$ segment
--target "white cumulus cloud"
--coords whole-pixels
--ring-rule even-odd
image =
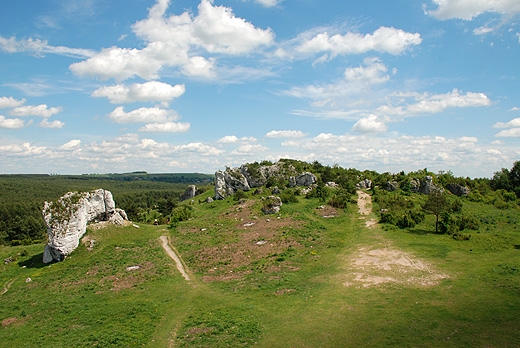
[[[20,119],[14,118],[16,119],[6,118],[5,117],[0,115],[0,128],[9,129],[20,129],[24,127],[25,127],[24,121]]]
[[[155,107],[151,108],[141,108],[127,112],[125,112],[124,107],[120,106],[107,115],[110,119],[117,123],[123,124],[130,123],[145,123],[149,122],[156,123],[164,123],[174,121],[178,119],[178,115],[174,111]]]
[[[9,112],[10,115],[17,116],[39,116],[47,118],[53,115],[57,114],[62,111],[61,107],[49,107],[45,104],[41,104],[36,106],[20,106],[13,109]]]
[[[498,122],[493,125],[494,128],[520,128],[520,118],[515,118],[510,121],[505,123],[503,122]]]
[[[501,131],[494,136],[498,137],[520,137],[520,128],[510,128],[512,129],[508,129]]]
[[[428,93],[397,93],[393,95],[398,99],[396,103],[401,105],[383,105],[377,109],[377,113],[382,115],[412,116],[416,115],[438,113],[450,108],[479,107],[491,105],[490,99],[483,93],[468,92],[463,95],[459,90],[455,89],[453,91],[443,94],[438,94],[432,95]],[[411,103],[409,100],[410,98],[414,100]]]
[[[507,15],[516,14],[520,13],[520,2],[517,0],[431,0],[437,7],[435,10],[425,11],[429,14],[438,19],[444,20],[456,18],[466,20],[470,20],[486,12],[492,12]]]
[[[14,97],[0,97],[0,109],[3,108],[11,108],[18,107],[24,104],[27,101],[24,99],[19,100],[12,98]]]
[[[364,66],[346,68],[344,75],[346,82],[360,82],[366,84],[375,84],[382,83],[388,81],[390,77],[386,74],[388,70],[386,66],[377,58],[366,58],[364,61]]]
[[[301,138],[306,136],[306,134],[301,131],[291,130],[275,130],[268,132],[265,136],[268,138]]]
[[[111,103],[115,104],[130,103],[138,101],[145,102],[151,101],[168,102],[175,98],[179,97],[185,93],[185,87],[183,84],[173,86],[169,84],[157,81],[152,81],[141,84],[137,84],[137,83],[127,86],[120,84],[112,86],[104,86],[94,91],[91,96],[94,97],[107,97]]]
[[[81,145],[81,141],[77,139],[73,139],[59,147],[59,149],[64,150],[71,150],[76,149]]]
[[[303,39],[303,41],[296,49],[297,52],[305,54],[324,53],[328,53],[333,57],[338,55],[359,54],[374,51],[398,55],[402,53],[413,46],[421,44],[422,39],[419,33],[411,33],[391,27],[381,27],[370,34],[363,34],[352,32],[343,35],[337,34],[330,36],[328,32],[319,33],[310,39]]]
[[[74,73],[81,76],[89,76],[104,79],[112,78],[121,81],[136,75],[148,80],[158,79],[161,68],[166,66],[177,67],[184,75],[196,77],[212,78],[216,76],[214,71],[216,62],[215,57],[205,57],[200,53],[235,55],[251,54],[262,47],[272,45],[274,41],[274,35],[271,29],[261,29],[241,18],[235,16],[231,9],[223,6],[214,6],[212,0],[200,0],[197,17],[187,11],[179,15],[166,16],[166,12],[171,1],[159,0],[150,8],[148,17],[134,24],[132,28],[135,34],[145,42],[145,47],[141,49],[112,47],[104,49],[87,60],[70,65],[70,70]]]
[[[43,128],[60,129],[65,125],[65,123],[61,121],[57,120],[52,121],[48,121],[48,118],[44,118],[39,124],[39,126]]]
[[[237,137],[233,135],[227,135],[229,136],[225,136],[217,140],[217,143],[224,144],[228,144],[235,143],[239,140],[238,137]]]
[[[375,133],[386,132],[387,128],[384,122],[375,115],[369,115],[369,116],[361,119],[355,123],[352,129],[354,132],[365,133]]]
[[[176,122],[166,122],[164,123],[153,123],[147,124],[140,128],[139,127],[139,131],[144,132],[166,132],[173,133],[184,132],[188,131],[190,127],[190,123]]]
[[[498,122],[493,125],[494,128],[508,128],[506,129],[501,131],[494,136],[499,137],[520,137],[520,118],[515,118],[508,122]]]

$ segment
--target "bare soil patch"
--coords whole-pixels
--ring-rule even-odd
[[[252,208],[255,201],[246,201],[233,207],[221,217],[234,220],[234,227],[210,226],[214,233],[223,234],[229,237],[231,241],[225,244],[221,243],[213,246],[204,247],[184,257],[190,259],[190,268],[197,272],[205,273],[202,279],[207,282],[216,281],[228,281],[242,279],[244,275],[251,273],[253,269],[260,268],[265,272],[276,271],[280,267],[273,267],[274,260],[289,249],[302,247],[293,236],[282,234],[285,227],[298,228],[302,223],[276,214],[270,215],[257,214]],[[197,230],[193,229],[180,230],[181,233],[198,234],[209,233],[205,228]],[[290,265],[286,265],[290,271]]]
[[[433,286],[438,284],[443,279],[449,278],[448,276],[434,269],[432,265],[420,260],[405,252],[391,247],[387,246],[382,248],[361,247],[349,261],[349,275],[344,283],[345,286],[368,287],[377,286],[387,284],[396,284],[420,286]]]
[[[5,328],[11,325],[17,325],[15,326],[21,325],[25,323],[28,317],[23,318],[21,319],[14,317],[8,317],[10,318],[6,318],[1,321],[1,326]]]
[[[334,218],[338,216],[339,216],[338,210],[335,208],[328,205],[323,205],[319,207],[315,210],[318,212],[318,215],[324,218]]]
[[[367,287],[379,286],[387,284],[397,284],[417,286],[433,286],[438,284],[443,279],[448,278],[448,276],[434,269],[432,265],[420,260],[405,252],[391,246],[390,242],[385,240],[381,235],[374,235],[374,237],[381,241],[378,245],[368,246],[365,245],[360,247],[355,254],[348,258],[347,262],[349,274],[345,277],[344,286]],[[372,202],[371,197],[368,193],[361,191],[357,191],[358,195],[358,206],[361,219],[365,219],[372,211]],[[365,222],[366,229],[374,229],[377,225],[377,221],[373,218]]]

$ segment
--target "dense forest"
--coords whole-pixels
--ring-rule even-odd
[[[337,207],[346,207],[345,202],[352,198],[356,191],[356,185],[362,180],[370,180],[374,200],[380,209],[380,221],[401,228],[410,228],[421,222],[425,214],[436,214],[440,232],[456,234],[460,231],[473,228],[481,223],[461,211],[461,200],[490,204],[500,209],[520,208],[520,161],[515,162],[511,169],[503,168],[495,173],[492,178],[483,178],[455,177],[451,171],[434,173],[424,169],[407,173],[380,173],[373,171],[324,165],[316,161],[311,163],[288,159],[283,159],[286,165],[291,165],[299,172],[309,171],[318,176],[318,187],[309,194]],[[163,224],[170,220],[172,211],[176,214],[180,196],[189,184],[196,184],[200,192],[212,188],[213,175],[200,174],[149,174],[143,171],[123,174],[54,175],[0,175],[0,244],[13,245],[41,242],[46,239],[46,227],[40,212],[44,202],[56,200],[65,193],[71,191],[88,191],[99,188],[107,189],[113,193],[117,206],[125,210],[132,221]],[[453,183],[469,189],[469,194],[459,197],[452,195],[428,195],[415,195],[415,199],[407,199],[413,194],[410,186],[411,180],[422,180],[429,176],[437,187],[444,188]],[[269,180],[266,186],[285,188],[289,182],[282,179]],[[284,203],[290,202],[292,191],[286,190],[280,195]],[[262,165],[272,165],[271,161],[247,164],[253,169]],[[340,188],[333,190],[326,186],[326,182],[335,182]],[[391,192],[384,188],[390,183],[397,189]]]

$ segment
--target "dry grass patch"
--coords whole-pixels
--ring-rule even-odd
[[[197,250],[192,250],[190,256],[185,255],[185,259],[189,258],[190,268],[197,272],[204,273],[203,281],[228,281],[241,279],[244,275],[249,274],[256,268],[261,267],[264,272],[275,271],[280,268],[273,264],[278,258],[289,250],[301,248],[301,244],[292,236],[284,235],[284,228],[298,228],[302,223],[291,218],[275,215],[268,215],[256,214],[253,205],[255,201],[245,201],[220,216],[220,218],[236,222],[230,226],[229,223],[212,226],[211,230],[204,228],[199,229],[193,228],[179,228],[179,233],[202,236],[205,234],[212,233],[229,241],[203,247]]]

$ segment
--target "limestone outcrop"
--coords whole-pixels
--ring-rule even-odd
[[[399,189],[399,183],[396,181],[387,181],[384,186],[384,189],[391,192],[395,191]]]
[[[303,173],[299,175],[292,165],[280,161],[272,165],[246,164],[236,168],[228,168],[224,171],[217,171],[215,174],[215,199],[223,199],[233,194],[239,190],[246,191],[269,184],[271,182],[289,181],[289,186],[309,186],[316,182],[316,176],[311,173]],[[295,185],[290,185],[292,181]]]
[[[459,196],[466,196],[470,193],[470,189],[467,187],[454,183],[449,183],[451,184],[447,184],[446,187],[452,194]]]
[[[101,189],[88,192],[69,192],[54,202],[45,202],[42,214],[47,225],[48,243],[44,249],[43,262],[48,263],[54,260],[61,261],[78,247],[81,237],[85,234],[87,223],[101,221],[109,221],[116,224],[124,224],[127,219],[126,213],[122,210],[115,207],[115,203],[111,192]]]
[[[365,179],[356,184],[356,188],[359,189],[371,189],[372,187],[372,181],[369,179]]]
[[[297,176],[289,178],[289,186],[301,186],[308,187],[314,184],[316,184],[317,180],[316,176],[313,174],[309,172],[304,172]]]
[[[195,185],[189,185],[184,193],[181,195],[179,200],[182,202],[183,201],[189,200],[194,198],[197,194],[197,189]]]
[[[414,179],[410,180],[410,191],[416,193],[429,194],[434,191],[445,191],[440,187],[439,187],[434,184],[433,185],[433,180],[432,176],[428,176],[423,177],[425,178],[421,180],[417,179]]]
[[[239,168],[227,168],[226,171],[217,171],[215,174],[215,200],[223,199],[229,196],[234,194],[237,190],[247,191],[251,188],[245,176],[241,172]]]

